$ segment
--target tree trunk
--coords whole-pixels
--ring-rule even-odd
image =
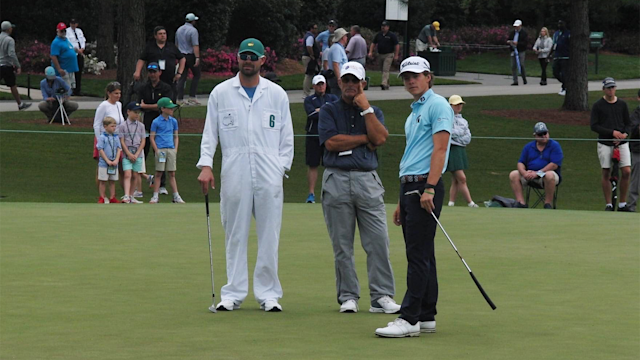
[[[109,69],[115,68],[114,39],[114,8],[115,6],[113,0],[93,0],[93,6],[97,7],[100,18],[100,26],[98,26],[96,55],[100,61],[104,61]]]
[[[124,108],[131,98],[133,91],[133,76],[138,58],[144,46],[145,4],[145,0],[118,0],[119,17],[118,26],[118,61],[117,78],[122,86],[122,95],[121,100]]]
[[[588,58],[590,43],[589,37],[590,33],[589,28],[588,0],[574,0],[571,3],[570,26],[571,36],[568,80],[566,86],[566,95],[563,106],[563,110],[584,111],[589,111],[588,98]]]

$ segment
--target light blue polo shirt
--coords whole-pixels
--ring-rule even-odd
[[[329,30],[325,30],[318,35],[315,40],[316,42],[320,42],[322,45],[322,51],[324,52],[328,47],[328,39],[330,35],[330,34]]]
[[[444,97],[434,93],[430,88],[421,98],[411,104],[412,110],[405,123],[406,145],[405,152],[401,160],[399,176],[410,175],[420,175],[429,173],[431,157],[434,148],[433,141],[433,135],[438,132],[443,131],[452,132],[453,126],[454,112]],[[448,145],[442,172],[445,172],[448,159],[451,138]]]
[[[175,148],[173,137],[174,131],[178,131],[178,122],[174,117],[170,117],[166,119],[161,115],[153,120],[150,131],[156,133],[155,141],[158,149],[162,149],[166,148],[171,149]]]
[[[339,43],[334,43],[330,48],[329,60],[332,62],[338,63],[340,70],[342,66],[348,62],[348,58],[343,45]],[[330,65],[330,69],[333,69],[331,63]]]

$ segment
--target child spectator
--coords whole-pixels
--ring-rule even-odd
[[[173,203],[185,203],[179,194],[175,177],[175,172],[177,168],[177,156],[179,140],[178,135],[178,125],[177,121],[172,115],[177,106],[169,97],[164,97],[158,100],[157,105],[162,114],[152,121],[150,133],[150,139],[155,155],[155,177],[159,179],[163,172],[167,173],[170,184],[173,190]],[[154,193],[149,203],[158,203],[158,197],[160,185],[160,181],[154,181]]]
[[[124,188],[125,194],[122,201],[124,203],[141,203],[132,194],[134,188],[139,182],[139,172],[142,170],[143,156],[142,156],[145,143],[145,132],[144,125],[140,121],[141,108],[139,103],[131,102],[126,106],[128,119],[118,126],[118,132],[123,151],[125,156],[122,165],[124,173]]]
[[[462,194],[469,207],[475,208],[479,207],[472,199],[467,185],[466,176],[464,172],[468,167],[468,160],[466,152],[466,146],[471,142],[471,135],[467,121],[461,115],[462,108],[465,103],[459,95],[453,95],[449,98],[449,102],[454,112],[454,116],[453,130],[451,134],[451,143],[446,171],[452,173],[452,181],[449,193],[449,201],[448,206],[454,206],[456,197],[458,192]]]
[[[119,158],[122,150],[118,135],[116,133],[117,126],[115,118],[109,117],[105,117],[103,121],[103,126],[105,131],[101,134],[96,147],[99,152],[98,170],[99,190],[100,197],[97,203],[119,203],[116,197],[115,190],[115,181],[118,181],[118,168]],[[105,199],[105,187],[108,181],[111,198],[109,200]]]

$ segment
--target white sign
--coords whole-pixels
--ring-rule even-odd
[[[409,0],[386,0],[386,15],[385,19],[387,20],[408,21],[408,4]]]

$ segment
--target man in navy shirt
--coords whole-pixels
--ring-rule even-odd
[[[517,207],[523,208],[527,207],[524,200],[523,193],[523,187],[530,182],[535,182],[539,185],[544,187],[545,191],[545,209],[552,209],[552,204],[555,187],[560,182],[560,173],[563,157],[563,153],[559,143],[553,140],[549,139],[549,133],[545,123],[539,121],[534,127],[534,132],[535,140],[527,144],[523,149],[517,166],[517,170],[512,171],[509,176],[512,189],[518,202]]]

